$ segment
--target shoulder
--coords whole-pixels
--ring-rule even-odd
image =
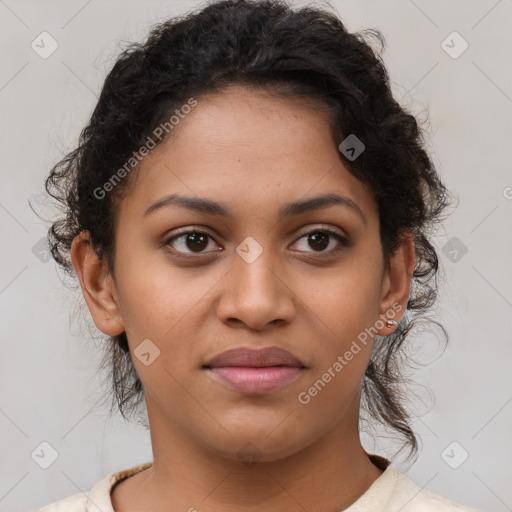
[[[76,493],[65,498],[35,510],[34,512],[114,512],[112,507],[111,494],[113,487],[123,480],[151,466],[153,462],[149,462],[113,473],[111,473],[95,484],[89,492]]]
[[[394,511],[395,509],[404,512],[482,512],[443,497],[430,491],[421,488],[395,467],[394,468],[396,475],[396,482],[389,509]]]
[[[82,493],[78,493],[62,499],[38,509],[34,512],[86,512],[87,510],[88,498],[86,494]]]

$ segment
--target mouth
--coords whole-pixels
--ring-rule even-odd
[[[245,347],[242,347],[226,351],[215,357],[201,368],[206,371],[219,381],[232,389],[242,393],[251,394],[260,394],[275,391],[294,381],[302,374],[306,367],[299,359],[289,352],[278,347],[273,347],[258,349],[253,349]]]

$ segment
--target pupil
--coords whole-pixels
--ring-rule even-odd
[[[325,233],[317,232],[315,233],[310,235],[309,240],[309,242],[315,244],[320,243],[320,250],[325,249],[328,245],[328,235]],[[312,248],[316,249],[313,245]]]
[[[189,249],[194,250],[203,250],[207,245],[207,237],[200,233],[190,233],[187,238],[187,245]],[[309,237],[309,241],[313,249],[317,250],[321,250],[325,249],[328,245],[328,234],[320,232],[313,233]]]
[[[206,242],[207,237],[205,235],[198,233],[192,233],[188,235],[187,240],[187,247],[192,250],[196,249],[200,250],[204,249],[207,245],[207,240]],[[192,240],[193,241],[192,246],[188,243]]]

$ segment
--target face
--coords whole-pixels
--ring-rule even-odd
[[[119,203],[116,225],[115,275],[82,272],[78,248],[74,246],[74,263],[81,276],[82,287],[97,326],[109,335],[126,331],[135,367],[144,387],[151,428],[172,431],[193,442],[228,457],[236,458],[250,445],[262,460],[276,460],[309,446],[334,429],[353,432],[358,413],[360,385],[370,357],[374,333],[388,335],[395,329],[383,326],[382,318],[399,318],[407,300],[412,261],[410,247],[392,262],[391,272],[384,268],[377,206],[370,190],[347,171],[341,160],[324,111],[294,99],[280,98],[233,86],[220,94],[198,98],[198,105],[181,121],[172,137],[146,156],[131,179],[129,192]],[[236,347],[260,348],[277,347],[289,351],[303,367],[276,370],[272,376],[252,370],[236,374],[204,368],[213,357]],[[221,375],[240,381],[248,378],[249,385],[230,385]],[[94,257],[89,253],[90,269],[94,268]],[[342,199],[325,201],[328,194]],[[173,194],[175,200],[160,201]],[[218,203],[207,207],[201,201]],[[251,379],[260,379],[258,388]],[[177,200],[178,196],[196,201]]]

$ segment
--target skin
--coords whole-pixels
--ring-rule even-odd
[[[108,336],[126,331],[134,364],[144,386],[154,458],[153,466],[119,483],[111,494],[115,511],[167,511],[196,509],[202,512],[252,510],[327,512],[347,508],[383,473],[369,459],[359,440],[358,421],[361,382],[374,344],[371,337],[365,346],[306,406],[298,401],[298,393],[308,390],[366,328],[372,326],[397,304],[402,307],[394,318],[398,322],[406,307],[414,264],[414,244],[408,235],[385,269],[379,235],[379,214],[372,192],[349,172],[340,158],[326,112],[315,103],[272,95],[235,85],[219,94],[198,98],[198,105],[184,118],[169,138],[144,158],[130,182],[130,192],[120,201],[116,224],[115,270],[112,276],[95,253],[85,231],[73,241],[71,257],[95,325]],[[214,356],[237,346],[265,347],[278,346],[291,352],[307,366],[297,379],[278,390],[262,395],[248,395],[232,390],[201,368]],[[144,216],[145,209],[172,192],[223,202],[234,214],[224,218],[171,205]],[[284,204],[328,193],[349,196],[360,208],[366,220],[347,207],[334,205],[280,219],[277,212]],[[195,227],[212,236],[198,249],[186,235],[166,247],[163,243],[181,227]],[[235,248],[249,235],[259,243],[263,252],[250,264],[238,255]],[[308,241],[307,234],[324,228],[348,236],[351,246],[345,247],[331,235],[322,247]],[[162,352],[148,367],[132,353],[147,338]],[[241,460],[238,453],[248,442],[253,449],[253,463]],[[383,326],[377,334],[390,335],[396,327]]]

